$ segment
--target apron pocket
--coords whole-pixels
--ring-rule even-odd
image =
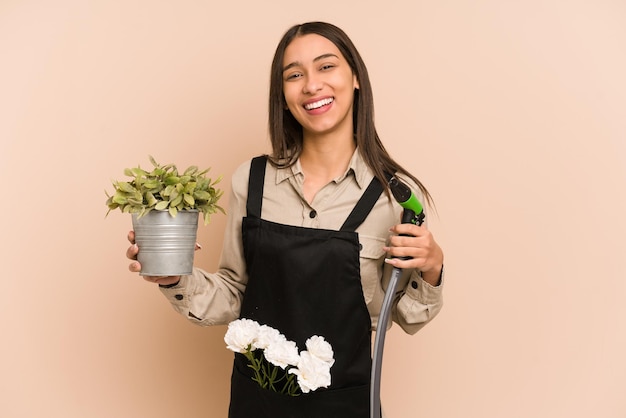
[[[369,384],[359,386],[337,389],[325,389],[294,397],[277,393],[272,391],[260,388],[257,383],[253,381],[234,367],[231,384],[231,399],[229,411],[229,418],[328,418],[369,418]]]

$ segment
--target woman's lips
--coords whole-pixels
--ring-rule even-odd
[[[333,103],[334,99],[333,97],[329,97],[321,99],[305,103],[303,106],[307,111],[312,111],[318,109],[319,109],[332,103]]]

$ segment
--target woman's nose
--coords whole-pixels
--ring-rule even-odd
[[[303,92],[307,94],[313,94],[322,89],[323,83],[320,77],[319,77],[315,75],[308,75],[306,79],[306,81],[304,85]]]

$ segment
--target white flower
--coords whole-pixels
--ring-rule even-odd
[[[290,369],[289,372],[298,376],[298,383],[303,393],[307,393],[315,390],[321,387],[327,387],[331,384],[330,365],[325,361],[313,355],[307,351],[300,352],[300,360],[297,365],[297,368]]]
[[[227,345],[227,348],[234,352],[241,353],[254,350],[254,345],[259,333],[260,325],[255,321],[246,318],[233,321],[228,325],[228,329],[225,335],[224,339]]]
[[[261,325],[258,331],[258,336],[253,345],[256,349],[261,349],[263,350],[270,346],[274,344],[281,344],[287,338],[277,330],[273,328],[266,325]]]
[[[306,393],[331,384],[330,368],[334,363],[334,353],[330,344],[322,336],[313,336],[306,340],[307,351],[299,352],[295,342],[289,340],[276,329],[249,319],[242,318],[231,322],[224,338],[229,350],[242,354],[247,358],[250,367],[254,370],[254,380],[262,387],[281,392],[293,396],[297,396],[299,392]],[[283,388],[273,385],[281,381]],[[261,354],[252,354],[256,350],[260,350]],[[277,373],[279,367],[285,370]]]
[[[289,341],[285,339],[272,340],[272,344],[268,345],[264,352],[264,355],[268,362],[284,369],[288,366],[293,366],[297,365],[300,359],[297,346],[294,341]]]
[[[335,361],[334,358],[334,353],[330,344],[323,337],[319,336],[311,336],[306,342],[306,347],[309,353],[313,356],[318,358],[323,361],[327,363],[329,367],[333,365]]]

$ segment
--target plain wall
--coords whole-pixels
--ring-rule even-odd
[[[195,328],[172,310],[155,286],[128,272],[125,254],[130,217],[114,211],[105,219],[105,191],[127,166],[149,165],[148,156],[183,167],[193,164],[212,167],[213,175],[223,174],[226,196],[234,168],[246,159],[269,150],[266,123],[269,66],[277,41],[291,24],[325,19],[344,28],[359,48],[369,68],[375,95],[377,128],[390,152],[426,184],[437,202],[428,222],[446,254],[445,306],[439,317],[415,336],[405,336],[397,326],[388,333],[384,365],[383,402],[390,418],[626,417],[626,302],[625,232],[626,228],[626,2],[605,0],[592,1],[325,1],[314,2],[93,0],[0,1],[0,253],[3,279],[0,294],[0,416],[9,418],[60,417],[124,418],[225,417],[232,355],[224,348],[224,327]],[[226,217],[218,215],[200,231],[197,266],[216,269]]]

